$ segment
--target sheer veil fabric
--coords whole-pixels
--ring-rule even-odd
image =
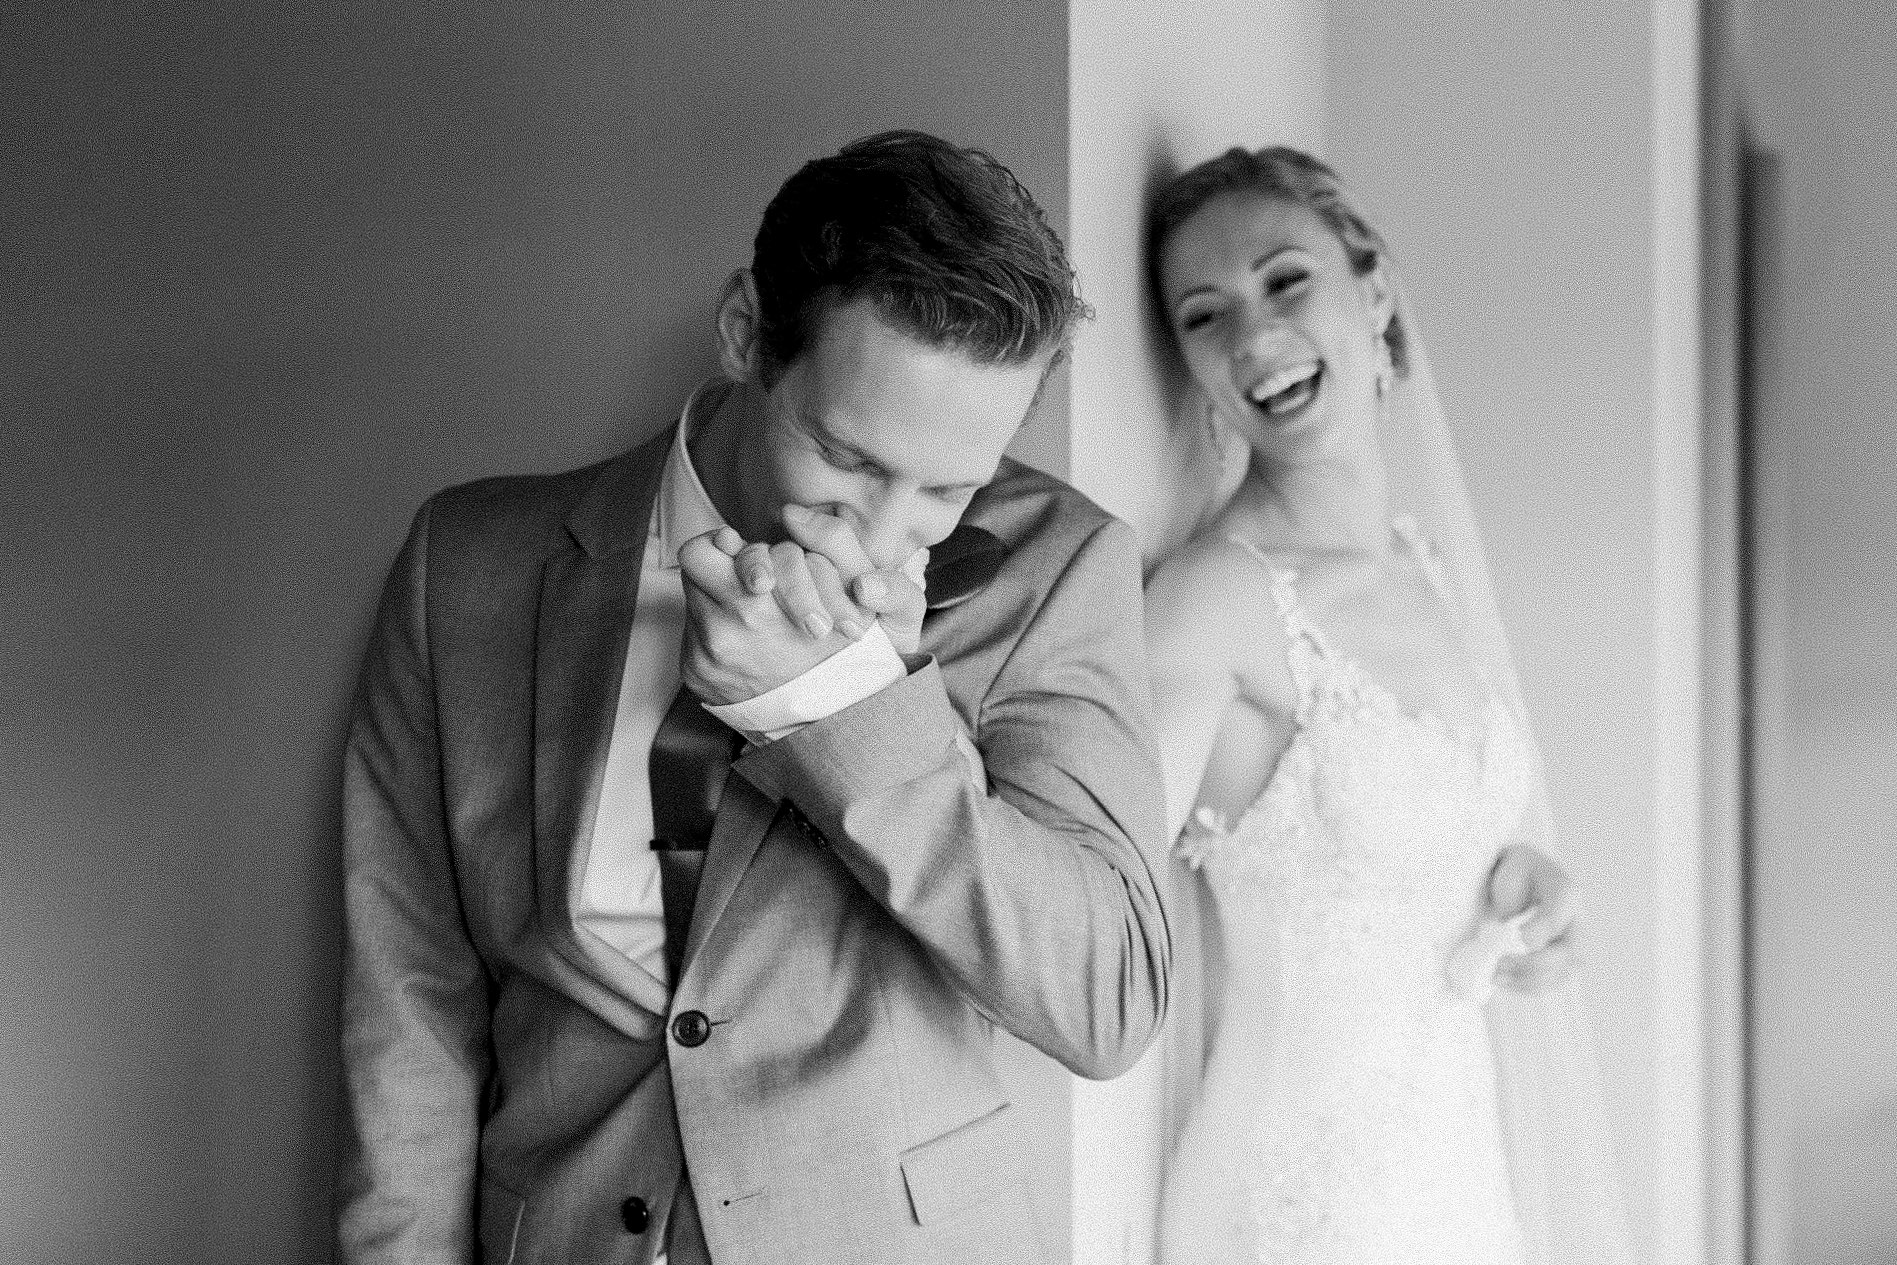
[[[1610,1140],[1590,1024],[1576,979],[1528,996],[1499,987],[1487,1004],[1510,1177],[1531,1265],[1632,1265],[1624,1198]],[[1381,430],[1393,518],[1410,517],[1433,548],[1467,643],[1492,688],[1512,711],[1534,752],[1533,786],[1516,838],[1559,858],[1546,784],[1473,508],[1415,314],[1393,273],[1390,278],[1406,339],[1406,370],[1389,387]],[[1180,914],[1176,1027],[1167,1055],[1170,1070],[1166,1135],[1174,1142],[1204,1064],[1207,999],[1198,952],[1201,886],[1175,868]],[[1229,445],[1220,483],[1235,487]]]
[[[1590,1021],[1575,978],[1537,995],[1499,989],[1487,1005],[1511,1176],[1532,1265],[1610,1265],[1633,1260],[1625,1224],[1624,1197],[1613,1157]],[[1395,381],[1389,393],[1385,451],[1394,512],[1411,515],[1438,552],[1474,655],[1519,722],[1536,754],[1533,788],[1520,830],[1521,840],[1559,857],[1545,776],[1474,511],[1413,307],[1398,290],[1398,307],[1407,337],[1407,373]]]

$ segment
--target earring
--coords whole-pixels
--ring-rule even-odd
[[[1379,401],[1385,400],[1394,384],[1395,370],[1393,359],[1387,340],[1380,336],[1377,340],[1377,361],[1374,373],[1374,383],[1376,395]]]

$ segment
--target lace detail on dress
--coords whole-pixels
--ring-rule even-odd
[[[1494,694],[1478,722],[1460,728],[1407,708],[1352,658],[1337,654],[1299,601],[1295,574],[1246,544],[1268,570],[1298,697],[1296,732],[1259,796],[1234,824],[1195,814],[1176,851],[1208,878],[1225,918],[1274,931],[1230,942],[1270,944],[1257,961],[1229,959],[1226,1010],[1268,1006],[1270,1047],[1212,1051],[1213,1064],[1241,1071],[1208,1080],[1203,1110],[1220,1127],[1248,1130],[1245,1208],[1234,1209],[1250,1260],[1297,1265],[1364,1265],[1385,1261],[1519,1265],[1522,1255],[1499,1130],[1492,1060],[1483,1013],[1448,987],[1446,961],[1477,921],[1488,868],[1520,818],[1531,786],[1532,756],[1525,733]],[[1445,597],[1440,572],[1414,524],[1395,526]],[[1221,1030],[1263,1031],[1262,1024],[1221,1024]]]

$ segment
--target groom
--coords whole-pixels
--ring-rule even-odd
[[[1156,882],[1162,791],[1148,732],[1134,536],[1074,491],[1003,456],[1083,312],[1061,244],[1031,199],[993,159],[917,133],[859,141],[793,175],[766,209],[751,265],[726,284],[715,322],[722,370],[654,440],[599,466],[556,476],[489,480],[440,493],[422,508],[388,580],[357,693],[346,758],[344,1051],[347,1107],[339,1180],[341,1259],[347,1262],[1007,1262],[1042,1260],[1024,1191],[1022,1128],[990,1061],[991,1033],[1003,1027],[1086,1077],[1117,1075],[1149,1044],[1166,1009],[1169,942]]]

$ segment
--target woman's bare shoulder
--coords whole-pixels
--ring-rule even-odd
[[[1194,536],[1156,567],[1146,581],[1146,601],[1150,625],[1154,615],[1164,616],[1167,624],[1202,624],[1227,610],[1271,607],[1271,573],[1262,562],[1229,537],[1211,530]]]
[[[1284,630],[1272,591],[1273,571],[1265,562],[1223,532],[1208,530],[1196,536],[1158,566],[1148,580],[1146,590],[1146,628],[1149,653],[1157,670],[1232,673],[1244,681],[1254,677],[1261,663],[1267,668],[1283,660]]]

